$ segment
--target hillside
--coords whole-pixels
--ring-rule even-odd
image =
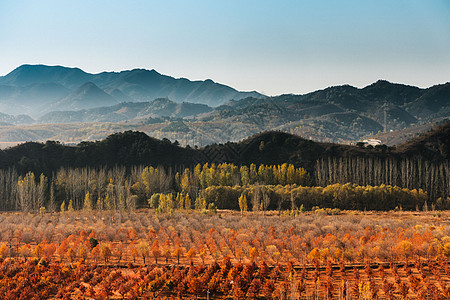
[[[215,143],[235,142],[260,132],[275,130],[302,136],[314,141],[351,144],[376,135],[389,146],[406,141],[401,132],[410,128],[426,128],[440,120],[450,117],[450,83],[430,87],[426,89],[380,80],[363,88],[357,88],[349,85],[335,86],[302,95],[289,94],[269,97],[256,93],[239,92],[230,87],[216,83],[211,80],[195,81],[163,75],[154,70],[135,69],[127,71],[90,74],[76,68],[24,65],[0,79],[0,112],[10,115],[1,119],[2,131],[8,133],[0,136],[0,143],[22,142],[31,140],[43,142],[49,139],[56,139],[66,143],[77,143],[83,140],[91,141],[107,137],[111,132],[110,128],[121,130],[138,130],[156,138],[167,138],[173,141],[179,141],[181,145],[202,146]],[[38,123],[46,126],[45,131],[32,127],[33,119],[25,116],[17,118],[13,115],[23,115],[29,113]],[[77,133],[71,127],[59,126],[54,129],[49,124],[75,124]],[[98,126],[98,122],[111,124]]]
[[[0,169],[13,168],[22,174],[29,172],[51,174],[63,167],[73,168],[86,167],[112,167],[117,165],[129,167],[140,165],[162,166],[177,170],[201,164],[210,163],[220,164],[225,162],[237,165],[280,165],[285,163],[304,168],[311,174],[313,183],[324,186],[336,183],[344,184],[349,182],[361,185],[394,185],[411,189],[421,188],[427,191],[432,199],[436,199],[440,196],[450,195],[450,187],[447,183],[450,179],[449,167],[450,123],[446,123],[414,140],[394,148],[379,146],[373,148],[316,142],[286,133],[273,131],[258,134],[236,143],[215,144],[200,148],[180,147],[177,142],[173,143],[166,139],[160,140],[152,138],[142,132],[130,131],[110,135],[106,139],[94,142],[82,142],[75,146],[67,146],[50,140],[45,143],[30,142],[0,151]]]
[[[25,86],[7,85],[0,83],[0,112],[11,114],[34,114],[41,110],[46,108],[46,106],[66,96],[70,91],[69,89],[57,83],[36,83]]]
[[[125,102],[111,106],[105,106],[88,109],[65,111],[53,111],[44,115],[37,120],[43,124],[56,123],[97,122],[133,122],[135,123],[148,121],[149,118],[159,118],[163,117],[178,118],[187,118],[194,117],[200,114],[211,112],[214,109],[204,104],[189,103],[185,102],[181,103],[177,103],[166,98],[161,98],[148,102]]]
[[[41,143],[29,142],[1,151],[0,168],[17,167],[25,170],[25,162],[33,162],[30,167],[36,167],[43,165],[45,170],[54,170],[52,166],[56,167],[69,165],[73,166],[126,165],[145,164],[170,166],[181,165],[192,165],[198,163],[220,163],[225,162],[239,164],[274,164],[290,163],[298,167],[305,167],[311,171],[316,160],[325,157],[339,157],[344,155],[357,156],[365,156],[369,155],[380,157],[385,155],[403,157],[421,156],[438,160],[449,160],[450,123],[447,122],[425,134],[396,148],[380,150],[354,146],[317,142],[286,133],[274,131],[257,134],[235,143],[214,144],[196,149],[188,147],[181,147],[176,143],[172,143],[166,139],[160,140],[150,137],[144,133],[135,131],[129,131],[113,134],[103,140],[92,142],[82,142],[75,146],[68,146],[52,141]]]
[[[432,160],[440,160],[444,159],[449,160],[450,158],[450,122],[448,120],[439,126],[437,126],[430,130],[426,133],[420,135],[402,144],[397,147],[397,152],[402,153],[406,155],[413,156],[420,156],[427,159]]]
[[[114,104],[125,101],[139,102],[168,97],[176,102],[186,102],[199,103],[216,106],[232,99],[241,99],[247,97],[265,97],[257,92],[241,92],[222,84],[216,83],[211,80],[199,81],[193,81],[183,78],[178,79],[161,74],[154,70],[137,69],[118,72],[104,72],[97,74],[87,73],[78,68],[71,68],[59,66],[31,65],[23,65],[4,76],[0,77],[0,111],[9,114],[26,113],[35,117],[42,115],[41,109],[51,103],[50,109],[57,110],[68,110],[83,109]],[[90,91],[85,91],[86,87],[97,87],[109,96],[115,99],[115,103],[111,101],[104,101],[105,95]],[[95,99],[90,98],[80,99],[82,92],[91,92]],[[19,107],[9,106],[15,102]],[[86,104],[80,106],[80,101]]]
[[[75,110],[75,111],[97,107],[111,106],[117,104],[118,102],[115,98],[110,95],[106,93],[93,83],[91,82],[86,82],[78,88],[65,97],[58,101],[51,104],[43,110],[43,112],[48,111]]]
[[[367,137],[377,135],[385,144],[394,145],[406,140],[401,138],[391,138],[396,132],[410,128],[423,128],[450,115],[448,111],[449,103],[445,88],[438,86],[423,90],[415,87],[390,83],[386,81],[379,81],[362,89],[355,88],[348,85],[333,87],[303,95],[283,95],[274,97],[258,98],[249,97],[239,100],[232,100],[215,108],[204,105],[183,102],[178,104],[166,98],[159,99],[146,104],[126,102],[112,107],[104,107],[78,111],[51,112],[39,118],[39,123],[110,122],[124,122],[138,126],[140,130],[155,137],[166,137],[173,141],[178,140],[183,145],[198,145],[203,146],[208,144],[242,140],[246,137],[263,131],[278,130],[302,136],[318,141],[340,143],[355,143]],[[431,115],[428,110],[414,110],[418,102],[425,102],[430,107],[436,108],[435,102],[440,105],[439,111]],[[383,135],[385,112],[388,132]]]
[[[144,133],[127,131],[127,132],[114,134],[109,136],[103,140],[95,142],[83,142],[75,146],[67,146],[54,141],[48,141],[44,143],[29,142],[4,150],[0,152],[0,168],[3,169],[12,167],[16,168],[19,172],[33,171],[37,173],[43,172],[48,174],[62,167],[107,166],[122,165],[126,166],[139,165],[156,165],[173,166],[193,163],[197,154],[194,150],[182,148],[174,144],[167,140],[157,140],[146,135]]]
[[[160,165],[169,166],[194,165],[198,163],[214,163],[229,162],[237,164],[263,163],[276,164],[287,162],[300,166],[310,166],[320,156],[328,152],[342,152],[351,146],[344,146],[318,143],[285,133],[279,132],[268,132],[259,134],[246,139],[238,143],[228,143],[220,145],[212,145],[198,149],[184,148],[167,140],[158,140],[139,132],[128,131],[123,133],[112,134],[103,140],[95,142],[82,142],[75,146],[68,146],[52,141],[41,143],[29,142],[4,150],[0,152],[0,169],[14,167],[21,171],[32,170],[36,172],[50,172],[62,166],[80,167],[87,166],[98,166],[105,165],[112,166],[117,164],[127,166],[143,164],[148,165]]]

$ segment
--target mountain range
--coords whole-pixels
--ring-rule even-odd
[[[193,81],[183,78],[175,78],[161,74],[154,70],[137,69],[119,72],[104,72],[97,74],[87,73],[78,68],[71,68],[59,66],[33,65],[22,65],[0,79],[0,111],[9,114],[28,114],[34,117],[38,117],[48,112],[56,110],[74,110],[113,105],[124,101],[135,102],[151,101],[157,98],[168,97],[177,102],[187,102],[207,104],[211,106],[217,106],[231,99],[242,99],[250,96],[259,98],[264,96],[256,92],[240,92],[228,86],[216,83],[209,79],[204,81]]]
[[[419,132],[431,127],[436,123],[450,117],[450,83],[436,85],[426,89],[380,80],[363,88],[357,88],[349,85],[335,86],[302,95],[288,94],[268,97],[256,92],[240,92],[232,88],[209,80],[201,81],[192,81],[182,78],[178,79],[160,74],[154,70],[137,69],[119,72],[87,73],[77,68],[37,65],[23,65],[0,79],[0,138],[0,142],[17,142],[31,140],[41,141],[56,139],[69,143],[104,138],[115,131],[140,130],[154,137],[178,140],[181,144],[202,145],[240,140],[263,131],[272,130],[284,131],[318,141],[345,143],[350,143],[378,134],[385,144],[397,144],[406,140],[400,137],[379,133],[416,128],[420,128]]]
[[[367,136],[383,132],[386,124],[389,132],[426,124],[430,127],[437,121],[450,117],[450,84],[440,85],[426,89],[391,83],[384,81],[379,81],[362,89],[349,86],[337,86],[303,95],[282,95],[274,97],[255,98],[250,97],[239,100],[231,100],[217,107],[183,102],[177,103],[166,98],[141,103],[125,102],[111,106],[75,111],[60,111],[48,113],[37,120],[42,123],[113,122],[125,122],[143,127],[139,129],[155,136],[155,132],[175,140],[181,140],[185,144],[196,144],[195,137],[202,139],[201,145],[219,142],[236,141],[256,133],[269,130],[278,130],[288,132],[321,141],[346,143],[357,141]]]

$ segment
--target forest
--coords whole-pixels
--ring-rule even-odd
[[[286,164],[270,166],[264,165],[237,166],[233,164],[222,163],[218,165],[212,164],[197,164],[194,169],[187,168],[177,171],[160,167],[135,167],[129,171],[125,168],[117,167],[110,169],[103,168],[59,169],[51,178],[41,174],[37,177],[32,171],[21,177],[13,170],[0,171],[0,195],[2,200],[0,207],[3,211],[48,212],[85,209],[116,210],[131,210],[148,207],[164,212],[170,212],[176,209],[196,209],[200,211],[208,209],[227,209],[245,211],[289,210],[294,211],[318,208],[364,210],[390,210],[394,209],[421,210],[426,206],[431,205],[438,209],[446,209],[450,207],[450,198],[439,197],[436,201],[431,201],[427,192],[421,189],[410,189],[382,184],[378,186],[338,183],[321,186],[311,186],[311,176],[305,169]]]
[[[119,185],[126,186],[122,181],[132,181],[132,185],[141,180],[143,169],[147,167],[159,170],[158,174],[170,177],[167,188],[152,189],[156,192],[187,192],[180,185],[180,179],[175,177],[176,172],[181,176],[186,168],[192,173],[199,166],[229,164],[234,168],[225,172],[229,178],[208,185],[237,185],[244,186],[248,184],[273,185],[283,185],[295,183],[304,186],[324,186],[336,184],[356,184],[360,186],[395,186],[412,190],[421,189],[426,192],[432,204],[450,197],[450,123],[446,123],[425,134],[396,148],[381,146],[372,147],[341,145],[315,142],[282,132],[267,132],[258,134],[238,143],[214,144],[201,148],[181,147],[175,142],[154,139],[141,132],[126,132],[114,134],[103,140],[95,142],[83,142],[75,146],[68,146],[50,140],[45,143],[28,143],[0,151],[0,167],[3,177],[10,177],[10,182],[17,181],[19,176],[26,177],[28,172],[34,173],[36,183],[42,173],[47,178],[49,185],[47,191],[49,195],[51,187],[68,190],[56,184],[55,178],[67,172],[74,176],[79,173],[85,179],[73,179],[77,181],[86,181],[87,176],[96,177],[98,172],[100,177],[96,179],[104,185],[106,173],[116,171],[125,175],[110,175],[108,180],[118,176]],[[278,174],[252,174],[252,182],[237,177],[241,167],[250,168],[253,164],[259,173],[261,165],[274,166],[291,165],[296,169],[304,169],[308,174],[308,180],[298,182],[281,179],[276,182],[270,177]],[[198,192],[207,186],[198,184],[196,176],[190,176],[190,197],[198,196]],[[77,208],[81,205],[79,192],[64,200],[72,200]],[[84,185],[84,192],[90,191],[92,196],[99,197]],[[2,207],[15,208],[3,200]],[[7,202],[16,197],[14,195],[2,198]],[[139,204],[146,202],[141,192]],[[5,187],[6,193],[13,187]],[[54,190],[58,195],[62,192]]]

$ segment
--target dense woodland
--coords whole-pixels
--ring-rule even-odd
[[[380,145],[374,148],[318,143],[280,132],[269,132],[260,134],[240,142],[209,146],[201,149],[184,148],[167,140],[159,141],[139,132],[126,132],[112,135],[103,141],[82,143],[75,147],[66,146],[49,140],[46,144],[28,143],[0,152],[0,210],[37,211],[44,207],[48,211],[88,208],[109,209],[131,209],[148,206],[158,208],[160,198],[163,210],[182,208],[207,208],[210,204],[217,208],[230,209],[240,209],[239,203],[247,203],[247,210],[294,209],[310,209],[315,206],[327,208],[354,209],[392,209],[399,207],[406,209],[421,209],[425,204],[444,209],[449,206],[450,186],[449,150],[450,140],[450,123],[446,123],[427,134],[395,149]],[[180,203],[187,197],[189,205]]]
[[[1,210],[20,210],[26,212],[48,212],[85,209],[118,210],[133,210],[139,207],[152,207],[158,211],[171,213],[174,209],[195,209],[200,210],[231,209],[244,211],[288,210],[297,211],[310,210],[314,208],[373,210],[407,209],[408,210],[421,209],[428,205],[436,205],[440,209],[450,208],[450,198],[440,198],[434,202],[430,201],[427,193],[420,189],[410,189],[387,185],[374,186],[350,184],[330,184],[323,187],[311,187],[311,178],[305,169],[286,164],[274,166],[250,164],[250,167],[223,163],[218,165],[212,164],[197,165],[194,169],[186,168],[177,172],[171,169],[147,167],[133,168],[129,173],[125,168],[99,169],[88,168],[76,169],[61,169],[50,177],[29,172],[24,176],[19,176],[14,170],[0,171]]]
[[[323,186],[335,183],[346,183],[350,182],[361,185],[388,185],[404,187],[410,189],[414,189],[421,188],[428,192],[430,199],[447,198],[450,194],[450,161],[446,161],[437,163],[424,160],[418,157],[398,159],[394,158],[366,157],[328,157],[326,158],[317,160],[315,171],[315,181],[318,185]]]

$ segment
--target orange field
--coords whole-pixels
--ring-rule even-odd
[[[326,210],[297,214],[290,212],[247,213],[243,215],[237,212],[225,211],[204,213],[188,210],[177,210],[171,214],[164,214],[147,209],[135,211],[78,211],[48,214],[0,213],[0,299],[177,299],[181,298],[220,299],[450,299],[450,283],[450,232],[448,212],[393,212],[381,213],[346,211],[338,215],[328,215]]]

